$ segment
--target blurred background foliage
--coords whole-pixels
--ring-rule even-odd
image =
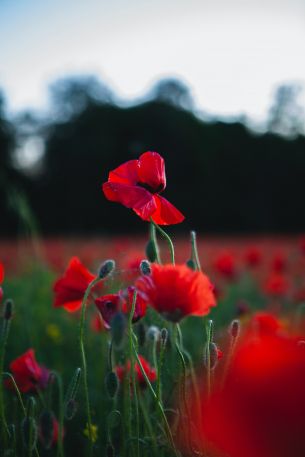
[[[246,119],[220,120],[194,110],[195,105],[188,87],[176,79],[160,80],[148,93],[145,99],[127,105],[117,100],[113,92],[93,76],[75,76],[56,81],[50,88],[50,109],[49,113],[25,112],[9,120],[5,113],[4,96],[0,97],[0,233],[2,237],[15,236],[24,230],[23,218],[35,221],[35,229],[44,235],[72,234],[81,235],[131,232],[143,230],[143,224],[132,212],[105,199],[100,185],[107,180],[108,172],[127,160],[134,159],[147,150],[156,150],[166,159],[168,185],[164,195],[186,215],[186,221],[178,230],[195,228],[206,233],[259,233],[274,232],[289,233],[305,231],[304,191],[305,163],[304,110],[298,101],[302,87],[287,84],[278,87],[271,105],[266,125],[256,131],[250,128]]]

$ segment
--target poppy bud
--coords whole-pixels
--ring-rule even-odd
[[[149,240],[146,246],[146,248],[145,250],[147,259],[152,263],[156,261],[157,257],[157,251],[155,243],[153,240]]]
[[[214,369],[216,366],[219,356],[219,351],[216,344],[213,342],[212,341],[209,345],[209,356],[210,362],[208,359],[208,345],[206,345],[204,353],[204,364],[207,369],[209,365],[210,370]]]
[[[112,341],[114,345],[116,348],[120,348],[123,342],[126,331],[127,326],[127,322],[126,317],[122,312],[119,312],[115,314],[111,320],[110,324],[111,328]]]
[[[190,269],[195,271],[196,269],[196,265],[194,261],[192,260],[194,259],[189,259],[186,263],[186,264]]]
[[[153,342],[158,341],[160,336],[160,331],[158,327],[153,325],[149,327],[147,333],[147,337]]]
[[[149,275],[151,274],[151,270],[150,263],[146,260],[145,259],[141,261],[140,266],[140,270],[143,275]]]
[[[4,320],[8,321],[12,318],[13,312],[14,307],[13,302],[11,299],[7,299],[4,304],[4,312],[3,316]]]
[[[104,279],[115,269],[115,261],[111,259],[107,259],[109,260],[104,261],[100,267],[99,270],[98,274],[99,278]]]
[[[112,371],[106,375],[105,382],[106,387],[108,394],[110,398],[114,398],[116,395],[118,390],[119,384],[118,378],[116,373]]]
[[[21,428],[22,438],[23,444],[26,449],[31,451],[35,448],[37,441],[37,428],[35,419],[31,416],[27,415],[23,420],[21,424]]]
[[[167,343],[168,339],[168,330],[166,328],[162,328],[160,332],[160,338],[163,346],[165,347]]]
[[[76,413],[78,408],[78,405],[76,401],[72,398],[66,403],[65,408],[65,413],[64,413],[66,420],[72,420]]]
[[[230,327],[229,328],[229,332],[232,338],[234,339],[238,338],[240,331],[240,321],[238,319],[234,319],[231,323]]]
[[[54,416],[52,412],[47,410],[46,410],[41,413],[39,420],[39,436],[43,446],[47,450],[51,448],[53,440],[54,434]]]

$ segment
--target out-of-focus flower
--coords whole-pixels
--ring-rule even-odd
[[[126,314],[130,312],[132,308],[132,304],[134,295],[136,288],[131,286],[126,289],[122,290],[115,294],[109,294],[95,299],[95,303],[102,317],[105,324],[106,328],[110,328],[111,320],[115,314],[121,311]],[[142,293],[137,291],[134,315],[132,321],[134,323],[144,316],[146,312],[146,307],[147,305]]]
[[[229,252],[224,252],[220,254],[219,254],[217,258],[215,259],[214,264],[214,269],[220,274],[228,279],[233,279],[236,275],[236,264],[235,257]]]
[[[131,208],[144,220],[149,222],[151,218],[155,223],[162,225],[167,225],[176,224],[182,222],[184,217],[180,211],[164,198],[159,195],[166,187],[165,165],[163,159],[158,153],[149,151],[142,154],[138,160],[130,160],[113,170],[109,174],[108,181],[102,185],[104,194],[108,200],[118,202],[129,208]]]
[[[150,382],[154,382],[157,378],[155,369],[150,366],[148,362],[143,356],[139,355],[139,358],[145,373],[147,376]],[[125,376],[129,374],[131,369],[131,363],[129,359],[124,366],[118,365],[115,369],[117,376],[122,383],[125,377]],[[136,376],[136,380],[137,380],[141,388],[146,388],[146,381],[144,377],[140,367],[137,361],[134,366]]]
[[[3,282],[4,278],[4,268],[1,262],[0,265],[0,303],[1,303],[3,296],[3,290],[1,286]]]
[[[275,272],[281,273],[282,272],[286,269],[287,265],[287,260],[285,256],[282,252],[277,252],[273,257],[271,261],[271,269]]]
[[[98,333],[102,332],[108,329],[100,314],[101,313],[97,313],[91,318],[90,325],[91,329],[95,332]]]
[[[262,260],[262,254],[261,250],[257,247],[255,246],[251,246],[253,247],[249,247],[246,251],[244,257],[246,264],[251,267],[256,267],[260,265]]]
[[[141,262],[145,256],[143,253],[132,252],[125,256],[122,262],[122,273],[125,280],[131,282],[133,281],[139,276],[140,272],[140,266]]]
[[[45,410],[41,415],[39,419],[39,424],[38,435],[40,440],[42,444],[45,449],[49,449],[53,446],[57,444],[59,437],[59,423],[54,415],[51,411]],[[63,429],[62,434],[62,440],[64,435],[65,431]]]
[[[97,441],[98,437],[98,426],[94,424],[91,424],[91,429],[87,423],[86,427],[83,432],[86,437],[93,443],[94,443]]]
[[[37,363],[33,349],[30,349],[10,363],[10,369],[14,377],[16,383],[20,391],[25,393],[28,392],[35,392],[37,388],[41,389],[45,389],[47,385],[49,376],[49,370],[42,366]],[[13,389],[12,383],[9,379],[6,383],[6,387]]]
[[[46,327],[46,333],[54,343],[58,344],[62,342],[62,335],[59,327],[55,324],[49,323]]]
[[[305,354],[304,347],[291,338],[268,334],[258,338],[244,339],[242,343],[237,349],[229,367],[224,384],[220,382],[215,385],[211,395],[208,399],[203,394],[200,406],[202,417],[198,417],[194,398],[189,400],[189,407],[192,411],[192,426],[190,430],[194,447],[203,451],[212,457],[223,455],[230,457],[303,457],[305,453],[304,431],[305,427],[305,394],[304,390],[305,380]]]
[[[185,265],[164,264],[166,265],[151,264],[151,275],[142,276],[137,280],[136,285],[139,290],[142,291],[147,298],[149,304],[167,319],[174,322],[178,322],[184,317],[189,315],[200,316],[208,315],[211,307],[216,306],[216,303],[213,291],[213,286],[207,276],[199,271],[193,271]]]
[[[263,289],[266,294],[272,297],[276,298],[280,298],[286,295],[289,289],[289,283],[286,277],[280,273],[272,272],[266,280],[263,286]]]
[[[250,329],[261,336],[276,335],[282,327],[282,325],[278,317],[270,313],[261,311],[263,312],[256,312],[252,318],[250,324]]]
[[[86,290],[91,282],[95,279],[95,276],[87,270],[77,257],[73,257],[70,261],[68,266],[63,276],[55,282],[53,289],[55,294],[54,307],[64,307],[69,312],[76,312],[81,306],[82,300]]]

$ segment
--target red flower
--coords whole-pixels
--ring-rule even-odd
[[[214,267],[217,272],[226,277],[230,279],[234,278],[236,271],[235,259],[233,255],[232,254],[228,252],[224,252],[217,257],[214,263]]]
[[[281,252],[279,252],[274,255],[274,256],[271,263],[271,267],[274,272],[278,272],[278,273],[282,272],[286,269],[287,265],[287,260],[283,253]]]
[[[4,268],[2,264],[0,262],[0,302],[2,301],[3,295],[3,290],[1,286],[2,283],[4,279]]]
[[[143,356],[139,355],[139,358],[145,372],[150,382],[154,382],[157,378],[156,372],[154,368],[152,368]],[[130,360],[123,366],[120,365],[115,368],[115,370],[120,381],[123,382],[124,379],[126,375],[130,373],[131,365]],[[134,364],[135,370],[136,378],[141,388],[145,388],[146,386],[146,382],[139,365],[137,362]]]
[[[104,331],[109,328],[105,325],[105,323],[101,317],[100,313],[98,313],[91,317],[90,326],[91,328],[94,332],[99,333]]]
[[[62,278],[57,280],[54,285],[55,299],[54,306],[59,307],[63,306],[67,311],[72,312],[77,311],[81,306],[82,300],[86,290],[95,277],[94,275],[87,270],[77,257],[73,257],[70,261],[68,266]]]
[[[251,267],[254,267],[259,266],[262,260],[262,254],[261,250],[254,246],[253,247],[249,247],[247,251],[245,252],[245,256],[244,256],[246,264]]]
[[[267,312],[256,312],[252,318],[251,323],[255,332],[262,336],[272,335],[276,335],[282,327],[282,325],[278,318],[272,314]]]
[[[124,313],[129,313],[131,310],[133,298],[135,287],[131,286],[126,289],[122,290],[115,294],[110,294],[100,297],[95,300],[95,303],[104,321],[106,328],[110,328],[110,323],[112,318],[117,312],[121,311]],[[136,322],[145,315],[146,311],[146,301],[141,293],[137,292],[136,302],[135,307],[135,311],[133,317],[132,322]]]
[[[271,273],[271,274],[267,279],[265,282],[264,287],[264,292],[268,295],[279,298],[283,296],[288,292],[289,286],[288,280],[281,274],[279,273]]]
[[[203,316],[208,314],[211,307],[216,305],[212,284],[206,275],[201,272],[191,270],[185,265],[175,265],[169,264],[163,265],[151,264],[151,275],[143,276],[135,283],[138,289],[144,293],[150,305],[163,315],[167,319],[171,321],[176,322],[188,315]]]
[[[176,224],[182,222],[184,218],[181,212],[165,199],[159,195],[166,187],[165,166],[163,158],[157,152],[145,152],[140,156],[139,160],[130,160],[120,166],[109,173],[108,181],[102,185],[104,194],[108,200],[118,202],[129,208],[132,208],[143,220],[148,221],[152,218],[154,222],[160,225],[167,225]]]
[[[223,386],[218,384],[207,401],[202,396],[202,420],[196,416],[196,409],[190,400],[193,423],[199,427],[190,429],[195,443],[211,457],[223,455],[230,457],[305,457],[305,442],[304,438],[305,420],[305,393],[304,389],[305,381],[305,353],[304,348],[292,339],[269,335],[259,339],[247,340],[238,348],[232,361]]]
[[[13,375],[15,380],[18,387],[21,392],[35,392],[37,388],[42,389],[46,388],[48,382],[49,372],[46,368],[38,364],[36,360],[34,350],[30,349],[10,363],[10,369]],[[7,387],[14,389],[12,384],[9,380],[6,384]]]

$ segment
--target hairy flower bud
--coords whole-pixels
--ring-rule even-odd
[[[157,257],[157,253],[156,246],[153,240],[149,240],[146,246],[145,252],[146,252],[147,259],[152,263],[156,261]]]
[[[189,259],[186,263],[187,266],[191,269],[195,271],[196,269],[196,265],[193,259]]]
[[[11,299],[7,299],[4,304],[4,311],[3,318],[8,321],[9,320],[11,320],[13,313],[14,305],[12,300]]]
[[[140,270],[143,275],[150,275],[151,273],[151,269],[149,261],[144,259],[144,260],[141,261],[140,266]]]
[[[54,416],[52,412],[47,410],[46,410],[41,413],[39,420],[39,437],[42,444],[45,449],[49,449],[51,448],[54,436]]]
[[[65,419],[68,420],[72,420],[74,417],[77,411],[78,407],[78,403],[72,398],[70,398],[66,404],[65,407],[65,413],[64,411]]]
[[[238,338],[240,331],[240,321],[238,319],[234,319],[231,323],[229,330],[229,332],[232,338],[234,339]]]
[[[208,345],[210,346],[206,345],[204,352],[204,364],[206,368],[210,367],[210,371],[211,370],[215,368],[220,355],[220,351],[218,349],[217,345],[213,342],[212,342]],[[208,350],[209,347],[209,352]]]
[[[98,274],[99,278],[104,279],[115,269],[115,261],[111,259],[108,259],[101,264]]]
[[[168,339],[168,330],[166,328],[162,328],[160,332],[160,339],[163,346],[166,346]]]

